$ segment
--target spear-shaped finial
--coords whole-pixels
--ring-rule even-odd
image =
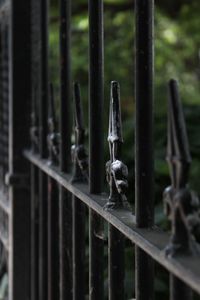
[[[190,152],[183,111],[179,95],[178,84],[176,80],[170,80],[169,85],[168,116],[168,136],[167,157],[167,161],[169,166],[171,179],[171,186],[165,189],[164,196],[165,210],[172,223],[172,236],[171,241],[166,250],[167,255],[175,255],[178,253],[200,253],[198,248],[194,241],[194,236],[198,240],[197,232],[200,232],[199,207],[199,200],[195,193],[188,188],[188,183],[189,171],[191,160]]]
[[[54,90],[52,82],[50,85],[50,99],[48,117],[48,122],[49,132],[47,140],[48,140],[49,155],[50,163],[58,163],[59,155],[59,151],[60,135],[57,131],[57,125],[55,109],[55,105]]]
[[[88,156],[87,156],[84,144],[85,140],[85,132],[83,122],[83,110],[81,100],[80,90],[80,86],[79,83],[75,82],[74,85],[74,111],[75,139],[75,143],[72,148],[72,154],[74,165],[74,172],[72,181],[74,182],[81,181],[88,181]]]
[[[120,160],[121,152],[121,146],[123,142],[122,133],[121,111],[120,104],[120,87],[118,82],[114,81],[111,84],[110,110],[109,117],[109,121],[108,140],[110,152],[110,159],[107,163],[106,166],[107,180],[109,184],[110,188],[110,193],[109,200],[105,208],[108,209],[113,209],[119,207],[127,206],[127,199],[125,195],[128,185],[128,169],[126,165]]]
[[[168,107],[169,111],[168,112],[169,124],[168,141],[167,160],[170,165],[174,164],[181,166],[176,168],[176,172],[173,179],[175,186],[180,187],[184,187],[187,183],[189,174],[189,170],[191,162],[191,158],[189,148],[188,138],[187,135],[185,122],[181,103],[179,94],[178,83],[177,81],[172,79],[169,83],[169,92],[170,94]]]
[[[120,86],[118,82],[114,81],[112,81],[111,84],[111,92],[110,107],[110,111],[109,130],[108,141],[112,143],[116,142],[121,143],[123,143],[122,132],[121,110],[120,103]]]

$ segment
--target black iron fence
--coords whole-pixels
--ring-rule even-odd
[[[47,0],[18,0],[0,3],[0,176],[1,180],[0,203],[0,231],[1,249],[0,274],[7,271],[9,279],[9,299],[51,300],[56,299],[103,299],[118,300],[127,299],[124,281],[126,271],[125,262],[126,239],[133,243],[135,281],[132,293],[137,300],[154,299],[154,262],[158,263],[170,273],[170,300],[192,299],[193,290],[200,295],[199,240],[199,199],[187,186],[189,169],[191,160],[177,82],[172,79],[169,84],[168,136],[167,156],[172,185],[164,191],[165,210],[172,224],[172,236],[154,226],[154,169],[153,136],[154,38],[153,34],[154,20],[154,0],[135,0],[135,70],[133,74],[135,81],[136,119],[135,142],[135,211],[133,211],[126,196],[128,181],[128,171],[121,154],[123,142],[120,100],[120,87],[118,82],[111,83],[108,143],[110,158],[108,162],[104,163],[103,132],[104,94],[104,47],[103,0],[88,1],[89,29],[89,152],[86,151],[85,130],[81,96],[79,83],[72,84],[76,79],[71,77],[71,0],[60,0],[60,93],[59,114],[56,114],[53,86],[50,82],[49,75],[48,33],[49,29]],[[109,194],[104,193],[104,179],[106,175]],[[105,289],[105,276],[108,276],[108,288]],[[72,133],[76,137],[72,146]],[[108,240],[104,239],[106,229]]]

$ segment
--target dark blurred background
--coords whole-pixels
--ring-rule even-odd
[[[174,78],[179,80],[181,96],[183,103],[193,161],[191,171],[190,186],[200,194],[200,186],[199,182],[200,174],[200,32],[200,0],[157,0],[155,14],[155,211],[156,223],[165,230],[169,230],[169,225],[163,212],[162,196],[163,190],[169,183],[168,168],[165,159],[167,136],[167,111],[168,83],[169,79]],[[104,0],[105,12],[104,18],[105,28],[105,128],[105,149],[109,149],[106,141],[107,136],[108,118],[109,88],[111,79],[119,81],[121,86],[121,98],[124,142],[123,151],[123,158],[129,169],[129,200],[134,206],[134,1],[124,0]],[[79,81],[81,85],[82,98],[84,103],[86,129],[88,124],[88,20],[87,1],[77,0],[72,3],[72,67],[73,81]],[[56,98],[59,100],[59,9],[57,0],[51,1],[50,16],[50,77],[55,86]],[[156,281],[156,290],[161,299],[168,299],[167,277],[158,266],[159,277]],[[127,274],[127,287],[133,282]],[[108,158],[108,150],[106,155],[105,162]],[[127,264],[131,264],[129,258]]]

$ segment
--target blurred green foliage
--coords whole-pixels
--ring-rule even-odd
[[[169,184],[168,168],[165,159],[167,136],[167,102],[168,92],[167,85],[170,78],[175,78],[179,80],[181,96],[183,101],[193,162],[190,180],[191,185],[200,195],[200,136],[199,132],[200,124],[200,41],[199,35],[200,21],[199,15],[200,9],[200,0],[179,0],[175,2],[170,0],[157,0],[156,4],[155,19],[155,187],[156,223],[164,228],[168,228],[168,223],[163,213],[162,196],[163,189]],[[105,149],[108,149],[106,140],[108,121],[109,87],[111,79],[119,81],[121,86],[121,98],[124,138],[123,157],[129,168],[130,176],[129,199],[134,204],[134,87],[134,5],[130,5],[130,10],[118,11],[106,8],[104,17],[105,29],[105,141]],[[72,31],[72,68],[73,80],[80,81],[85,111],[85,120],[87,128],[88,80],[88,15],[84,5],[86,1],[78,1],[73,4]],[[59,57],[58,10],[57,1],[53,1],[51,12],[50,49],[50,58],[51,79],[56,87],[57,97],[59,99]],[[166,298],[166,286],[159,279],[156,287],[164,299]],[[111,0],[104,3],[122,4],[122,1]],[[76,12],[80,4],[83,8],[77,14]],[[108,157],[108,151],[106,153],[105,161]]]
[[[156,157],[155,161],[156,181],[156,202],[159,202],[163,188],[168,182],[168,171],[165,159],[166,135],[167,113],[166,109],[167,99],[167,84],[170,78],[177,78],[180,83],[180,89],[185,111],[193,161],[193,165],[191,177],[191,184],[200,193],[200,188],[198,182],[199,172],[199,152],[200,140],[198,137],[198,126],[200,115],[200,96],[199,84],[200,78],[200,58],[199,60],[200,46],[199,31],[200,21],[199,17],[200,5],[199,1],[194,0],[189,2],[187,1],[177,1],[176,14],[174,17],[174,1],[156,1],[155,22],[155,153]],[[105,29],[105,140],[107,133],[109,93],[110,80],[116,80],[120,82],[121,86],[121,94],[122,112],[125,144],[124,145],[124,158],[128,164],[132,181],[134,165],[134,79],[134,5],[130,10],[118,11],[106,8],[104,17]],[[82,11],[77,14],[73,12],[72,23],[72,63],[73,81],[78,80],[81,85],[83,100],[85,104],[85,117],[87,126],[88,81],[88,17],[87,10],[85,6],[86,2],[78,0],[72,7],[72,11],[76,11],[77,7],[83,5]],[[57,1],[53,1],[51,12],[50,49],[51,58],[50,60],[51,80],[55,83],[57,94],[59,98],[59,37],[58,10]],[[121,4],[122,1],[111,1],[105,1],[105,8],[107,3]]]

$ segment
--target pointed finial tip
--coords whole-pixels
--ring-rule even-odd
[[[80,98],[80,86],[79,82],[75,81],[77,82],[74,82],[74,98],[75,102],[79,100]]]
[[[76,81],[73,83],[74,87],[75,88],[79,86],[79,82],[77,81]]]
[[[173,78],[169,80],[169,86],[173,88],[173,87],[177,87],[178,85],[178,80],[177,79],[173,79]]]
[[[54,91],[52,90],[54,90],[53,83],[51,81],[50,84],[49,84],[51,96],[52,96]]]
[[[119,88],[119,82],[117,81],[111,81],[111,87],[114,88]]]
[[[74,89],[75,97],[77,97],[80,93],[80,85],[78,81],[74,82]]]
[[[119,82],[115,81],[111,81],[111,96],[114,98],[118,98],[120,93],[120,86]]]

